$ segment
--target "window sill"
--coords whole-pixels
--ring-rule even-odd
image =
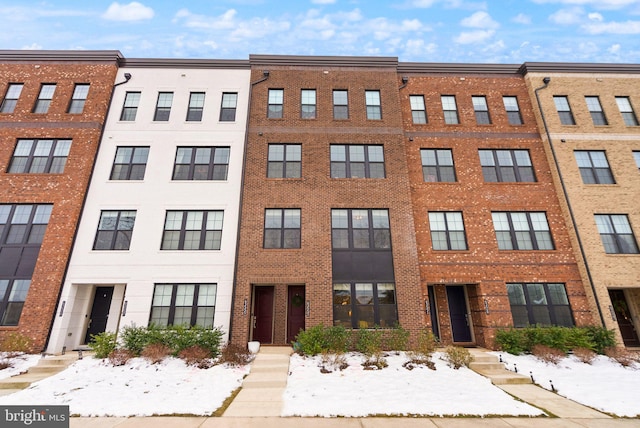
[[[640,253],[605,253],[605,256],[618,256],[629,257],[640,256]]]

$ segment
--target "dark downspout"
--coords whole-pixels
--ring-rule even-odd
[[[243,153],[242,170],[240,192],[238,215],[235,262],[231,301],[231,308],[229,326],[229,338],[228,342],[231,342],[234,316],[233,316],[236,297],[238,262],[239,254],[242,211],[246,165],[247,151],[249,135],[249,123],[251,107],[253,87],[257,84],[269,79],[269,70],[264,70],[263,75],[264,77],[250,84],[248,98],[247,115],[245,131],[245,137]]]
[[[49,329],[45,343],[42,352],[45,352],[49,343],[53,325],[58,314],[58,309],[62,292],[68,271],[76,240],[80,222],[82,218],[89,190],[92,180],[96,164],[97,156],[98,156],[106,125],[111,107],[113,97],[116,87],[128,83],[132,76],[130,73],[124,73],[125,81],[114,84],[112,88],[105,115],[104,120],[97,144],[98,144],[92,164],[90,173],[80,209],[80,212],[76,223],[71,245],[69,255],[67,259],[60,289],[57,298],[54,312],[51,320]]]
[[[556,170],[558,174],[560,183],[565,201],[566,201],[573,228],[575,232],[582,259],[584,262],[588,278],[594,297],[599,316],[603,327],[606,328],[604,319],[597,294],[590,271],[589,266],[577,226],[573,211],[562,174],[554,147],[547,124],[543,109],[539,98],[538,91],[547,88],[551,79],[546,76],[543,80],[544,85],[534,90],[535,95],[545,131],[549,144],[555,165]]]

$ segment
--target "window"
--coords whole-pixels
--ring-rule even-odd
[[[301,178],[301,144],[269,144],[268,155],[267,178]]]
[[[20,139],[17,143],[8,171],[10,173],[62,173],[64,169],[70,149],[72,140],[42,140]]]
[[[477,124],[491,124],[491,121],[489,113],[488,107],[485,96],[472,96],[472,102],[474,109]]]
[[[629,97],[615,97],[617,104],[626,126],[638,126],[638,121],[633,109],[631,105]]]
[[[33,113],[40,113],[42,114],[47,113],[52,99],[56,88],[56,84],[42,84],[36,103],[33,110]]]
[[[379,282],[354,282],[350,283],[333,283],[333,309],[334,325],[349,328],[371,328],[378,326],[385,328],[393,327],[398,322],[395,287],[395,283]]]
[[[222,100],[220,116],[220,121],[235,121],[237,105],[238,93],[222,93]]]
[[[640,169],[640,151],[633,151],[633,155],[638,169]]]
[[[226,180],[228,171],[230,151],[230,147],[178,147],[177,149],[172,180]]]
[[[523,122],[518,104],[517,97],[513,96],[503,96],[503,102],[505,109],[507,113],[509,124],[514,125],[519,125],[523,124]]]
[[[616,184],[613,176],[604,151],[575,151],[574,153],[579,169],[584,184]]]
[[[596,223],[606,254],[636,254],[639,252],[637,243],[630,225],[627,215],[600,214],[595,216]]]
[[[365,91],[365,99],[366,107],[367,119],[372,120],[381,120],[381,106],[380,91],[374,90]]]
[[[301,209],[265,209],[264,234],[264,239],[263,248],[301,248]]]
[[[30,286],[31,280],[29,279],[0,279],[0,297],[3,301],[0,301],[0,313],[1,317],[0,325],[5,326],[17,326],[19,321],[26,297]]]
[[[348,104],[348,90],[333,90],[333,115],[334,119],[349,119]]]
[[[331,165],[331,178],[385,178],[383,146],[379,145],[331,145],[330,149]]]
[[[390,227],[387,209],[332,209],[332,243],[333,249],[391,249]]]
[[[496,150],[480,149],[479,156],[485,182],[535,182],[536,180],[533,169],[528,150]]]
[[[110,177],[110,180],[143,180],[145,175],[147,159],[149,151],[149,147],[118,147],[116,153]]]
[[[591,115],[592,120],[594,125],[599,126],[608,125],[608,123],[599,100],[598,96],[585,96],[587,107]]]
[[[186,121],[194,121],[198,122],[202,120],[203,114],[203,109],[205,101],[205,92],[191,92],[190,94],[187,114]]]
[[[73,114],[78,114],[82,113],[84,108],[85,104],[87,98],[90,85],[88,84],[76,84],[74,90],[71,101],[69,106],[68,113]]]
[[[9,85],[5,97],[0,107],[0,113],[13,113],[16,105],[19,98],[24,85],[21,83],[14,83]]]
[[[427,122],[426,109],[424,100],[424,96],[420,95],[410,95],[410,103],[412,116],[412,120],[414,124],[426,124]]]
[[[554,96],[553,98],[562,125],[575,125],[575,121],[571,111],[567,96]]]
[[[283,99],[284,89],[269,89],[268,94],[268,107],[267,118],[283,118]]]
[[[129,250],[131,241],[133,228],[135,223],[136,211],[102,211],[93,247],[94,250]]]
[[[213,328],[216,299],[217,284],[155,284],[150,319],[150,324],[161,327],[172,325],[199,326],[205,328]]]
[[[125,98],[123,107],[120,118],[121,121],[135,121],[136,117],[141,94],[140,92],[126,92]]]
[[[29,245],[33,244],[38,245],[42,243],[44,235],[52,210],[52,205],[0,205],[0,245]],[[0,264],[0,270],[7,265]]]
[[[167,211],[161,247],[162,250],[219,250],[221,247],[221,239],[223,223],[223,211]]]
[[[167,121],[169,120],[172,104],[173,96],[173,92],[159,92],[153,121]]]
[[[316,118],[316,89],[303,89],[301,92],[301,117],[304,119],[312,119]]]
[[[445,124],[459,124],[459,121],[455,96],[441,96],[441,100],[444,116]]]
[[[542,212],[492,212],[493,222],[499,249],[504,250],[553,250],[554,247],[549,227],[547,221],[546,214]]]
[[[429,219],[432,244],[433,250],[466,250],[467,248],[462,212],[429,212]]]
[[[574,323],[565,287],[562,283],[508,283],[506,284],[514,325],[517,328],[532,325],[553,325],[569,327],[574,326]]]
[[[450,149],[421,149],[420,152],[421,156],[423,177],[425,182],[456,182],[456,177],[454,167],[452,152]]]

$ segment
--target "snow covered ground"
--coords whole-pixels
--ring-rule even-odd
[[[626,368],[605,356],[598,356],[591,365],[583,363],[573,356],[565,357],[558,365],[548,364],[530,355],[515,356],[510,354],[494,352],[495,355],[500,355],[511,371],[516,364],[519,373],[533,376],[535,382],[545,388],[551,390],[552,383],[558,394],[593,408],[622,417],[640,417],[640,364],[636,363],[632,366]]]
[[[0,370],[0,379],[11,377],[25,372],[31,367],[37,364],[41,357],[40,355],[34,354],[21,354],[21,355],[10,358],[12,366],[5,369]],[[8,354],[4,352],[0,352],[0,362],[4,361],[8,358]]]

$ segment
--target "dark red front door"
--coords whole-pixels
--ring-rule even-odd
[[[289,286],[288,293],[287,331],[287,343],[291,343],[295,341],[295,338],[298,333],[305,328],[305,290],[304,286]]]
[[[254,288],[254,296],[252,338],[253,341],[257,341],[263,344],[269,344],[273,342],[273,314],[274,292],[274,286],[261,286]]]

